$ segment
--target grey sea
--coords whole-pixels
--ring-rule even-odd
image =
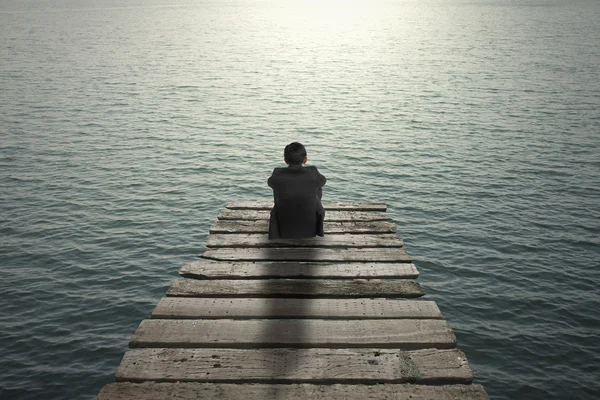
[[[149,314],[177,275],[177,269],[200,253],[211,222],[228,201],[270,199],[266,181],[274,167],[283,166],[283,146],[299,140],[307,146],[309,161],[328,177],[323,198],[334,201],[385,201],[418,268],[428,299],[436,300],[475,372],[475,382],[485,386],[492,399],[598,399],[600,393],[600,0],[565,0],[243,1],[233,0],[0,0],[0,399],[94,399],[103,385],[111,382],[134,329]]]

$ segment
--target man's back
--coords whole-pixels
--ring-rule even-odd
[[[304,167],[300,165],[291,165],[286,168],[276,168],[268,181],[269,186],[273,189],[274,199],[274,207],[271,213],[269,228],[269,238],[300,238],[313,237],[317,235],[323,236],[323,219],[325,214],[320,200],[322,196],[322,188],[326,181],[325,177],[319,173],[316,167]]]

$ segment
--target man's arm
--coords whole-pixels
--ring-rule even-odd
[[[275,176],[276,170],[277,169],[274,169],[271,176],[269,177],[267,182],[270,187],[273,188],[273,177]]]
[[[327,181],[326,177],[324,176],[317,170],[317,173],[319,181],[319,187],[322,188],[325,184]]]
[[[322,198],[322,188],[325,184],[327,180],[326,177],[321,174],[320,173],[316,167],[315,168],[316,173],[317,171],[318,183],[318,188],[317,195],[319,200],[323,199]]]
[[[270,187],[272,188],[274,205],[276,208],[278,205],[278,198],[275,187],[276,183],[275,181],[275,177],[277,169],[275,168],[273,171],[271,176],[269,177],[267,182]]]

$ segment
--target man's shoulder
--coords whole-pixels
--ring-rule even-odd
[[[320,171],[318,170],[316,166],[307,166],[309,167],[304,167],[310,170],[308,171],[312,174],[317,175],[321,175]]]
[[[272,175],[275,175],[283,173],[288,169],[284,167],[277,167],[273,169]]]
[[[306,173],[313,173],[318,172],[317,167],[315,166],[305,166],[301,169]]]
[[[273,173],[292,172],[300,170],[301,171],[312,171],[317,170],[317,166],[303,166],[300,168],[293,168],[287,167],[275,167],[273,171]]]
[[[277,167],[273,169],[272,175],[273,177],[279,175],[284,175],[297,176],[298,173],[303,174],[320,174],[316,166],[304,166],[299,169],[291,169],[288,167]]]

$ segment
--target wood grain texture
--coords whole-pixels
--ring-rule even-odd
[[[297,239],[275,239],[269,240],[267,234],[212,234],[206,237],[206,246],[210,248],[218,248],[225,247],[236,248],[259,247],[314,247],[319,248],[323,247],[344,248],[368,248],[391,247],[404,247],[403,239],[396,235],[335,234],[327,235],[320,237]]]
[[[330,222],[363,221],[383,221],[392,219],[390,215],[384,213],[355,211],[326,211],[325,216],[325,221]],[[241,210],[223,209],[218,215],[218,220],[268,220],[270,216],[270,211],[258,210]]]
[[[296,400],[488,400],[488,396],[482,385],[457,385],[435,386],[408,384],[394,384],[356,385],[340,384],[326,385],[304,384],[241,384],[219,383],[193,383],[189,382],[173,383],[158,383],[154,382],[136,383],[123,382],[106,385],[101,391],[97,400],[257,400],[285,399]]]
[[[242,350],[234,349],[180,349],[158,348],[130,351],[125,353],[116,375],[118,381],[142,382],[147,381],[193,382],[270,383],[388,383],[467,384],[473,380],[472,372],[466,360],[463,352],[457,349],[445,350],[429,349],[417,351],[374,349],[263,349]]]
[[[385,233],[395,233],[397,228],[394,223],[383,221],[374,221],[372,222],[324,222],[324,230],[325,234],[348,233],[364,234],[368,233],[372,234]],[[217,220],[210,226],[210,233],[268,233],[268,221],[264,220],[250,221],[237,221]]]
[[[393,278],[402,279],[415,279],[420,275],[415,265],[410,263],[375,263],[371,262],[357,263],[309,263],[287,262],[262,263],[250,262],[218,262],[201,260],[187,263],[178,270],[181,276],[200,279],[243,279],[288,278],[312,278],[327,279],[370,278],[389,279]]]
[[[169,297],[161,299],[151,315],[153,319],[218,319],[227,318],[232,319],[241,318],[274,319],[297,318],[341,319],[442,319],[442,314],[434,301],[397,300],[383,299],[330,299],[264,298],[192,298]]]
[[[455,336],[445,320],[389,320],[322,320],[316,319],[294,320],[287,319],[265,320],[179,320],[151,319],[142,321],[132,337],[129,347],[155,347],[218,348],[253,348],[276,347],[305,348],[362,348],[366,347],[415,349],[424,348],[452,348],[456,346]]]
[[[203,258],[224,261],[287,261],[342,262],[411,262],[411,258],[403,248],[361,248],[339,249],[321,248],[317,249],[311,248],[217,248],[210,249],[198,255]]]
[[[265,298],[276,297],[339,298],[377,297],[396,298],[416,298],[424,295],[422,288],[416,282],[403,280],[393,280],[359,279],[347,280],[283,279],[261,280],[208,280],[180,279],[175,281],[165,295],[173,297],[261,297]]]
[[[326,211],[373,211],[386,212],[387,207],[386,203],[376,202],[339,202],[325,201],[321,203]],[[226,208],[231,209],[267,210],[270,210],[273,206],[273,201],[255,201],[253,202],[232,202],[226,205]]]

